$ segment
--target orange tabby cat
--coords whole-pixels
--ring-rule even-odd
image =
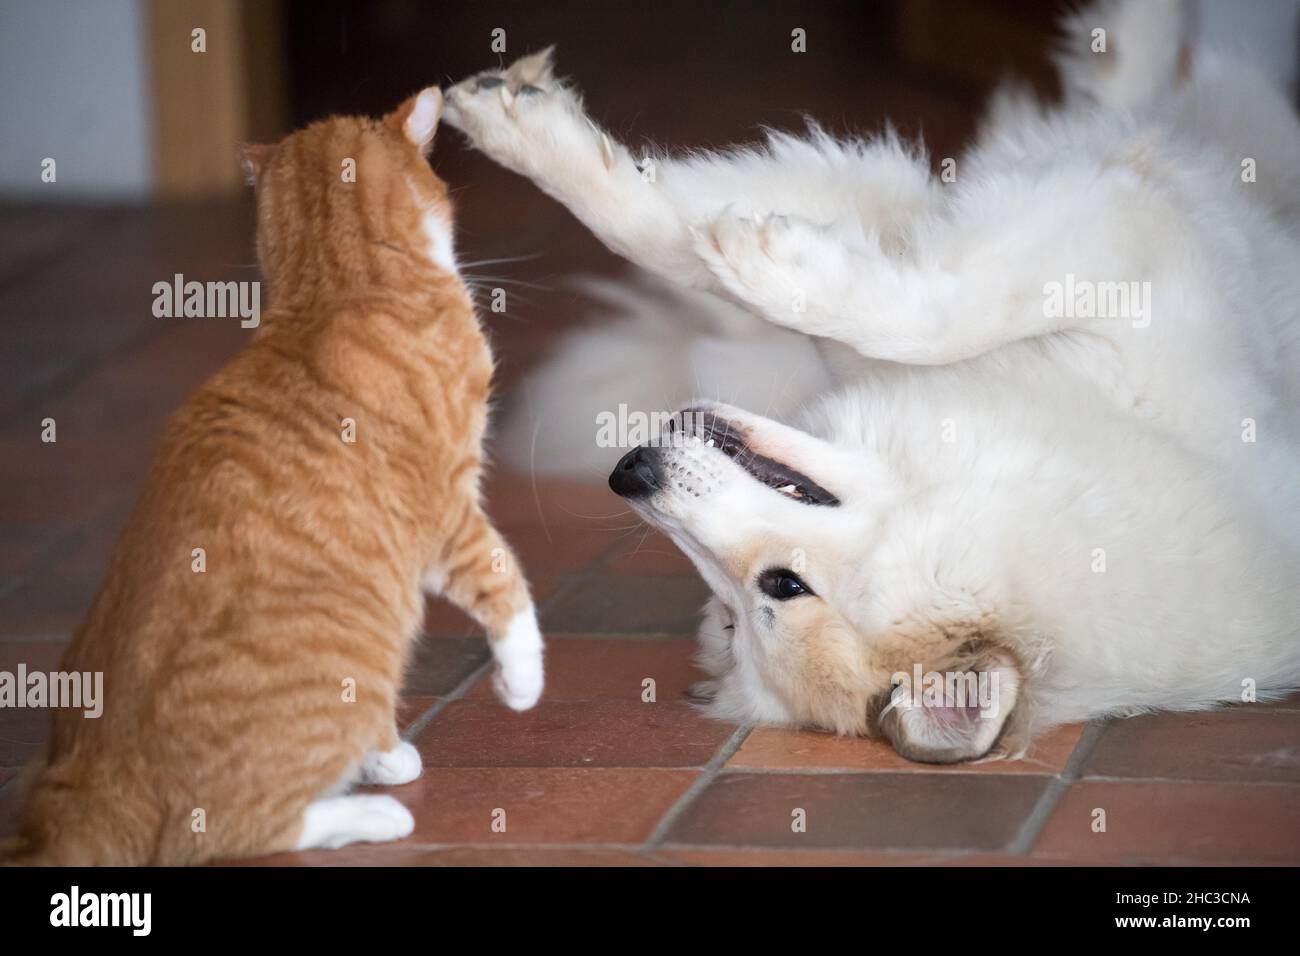
[[[35,773],[20,835],[5,848],[8,861],[61,864],[182,864],[283,850],[402,838],[412,830],[412,815],[391,796],[347,794],[351,782],[401,784],[420,775],[420,755],[395,731],[394,710],[402,674],[421,620],[421,583],[465,609],[487,630],[497,662],[496,690],[516,710],[533,706],[542,690],[542,643],[527,586],[508,547],[480,508],[478,479],[493,359],[451,255],[451,204],[426,160],[443,106],[440,90],[430,87],[382,120],[331,117],[270,146],[248,147],[244,161],[257,183],[259,255],[271,298],[255,340],[186,402],[171,421],[145,490],[116,548],[105,584],[62,662],[62,670],[103,672],[105,705],[99,720],[59,709],[47,757]]]

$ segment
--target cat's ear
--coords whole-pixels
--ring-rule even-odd
[[[239,147],[239,157],[241,167],[249,184],[255,185],[259,177],[269,162],[274,149],[274,145],[255,144],[244,144]]]
[[[432,144],[443,110],[443,97],[440,89],[436,86],[427,88],[403,102],[386,120],[399,129],[404,137],[419,148],[423,154],[427,155]]]

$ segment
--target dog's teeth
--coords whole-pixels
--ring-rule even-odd
[[[788,484],[783,486],[778,487],[777,490],[782,493],[789,495],[795,495],[799,492],[797,486],[793,484]]]
[[[709,447],[715,447],[715,443],[714,439],[710,438],[705,444]]]

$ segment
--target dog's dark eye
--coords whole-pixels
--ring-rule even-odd
[[[758,585],[761,591],[776,600],[785,601],[806,594],[814,593],[800,579],[797,575],[787,569],[770,569],[761,573],[758,579]]]

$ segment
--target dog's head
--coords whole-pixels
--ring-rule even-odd
[[[944,593],[940,569],[925,566],[923,541],[912,555],[880,544],[895,513],[910,506],[908,493],[866,446],[827,440],[724,405],[698,405],[679,413],[657,443],[632,450],[616,466],[608,482],[643,518],[669,535],[694,563],[714,593],[702,630],[703,664],[716,678],[706,686],[714,713],[734,719],[815,726],[841,733],[882,734],[906,757],[933,763],[981,758],[1004,738],[1021,688],[1021,672],[1014,655],[997,641],[996,624],[961,594]]]

